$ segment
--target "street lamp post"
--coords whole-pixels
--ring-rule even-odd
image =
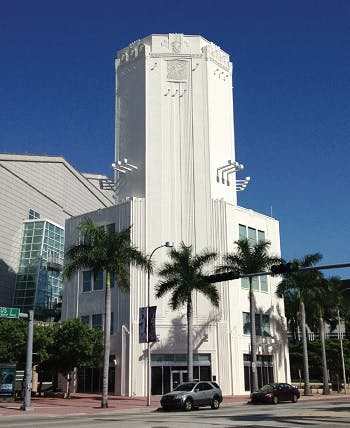
[[[343,373],[344,391],[345,394],[347,394],[347,389],[346,376],[345,367],[344,356],[343,347],[342,334],[340,330],[340,318],[339,309],[337,310],[338,318],[338,327],[340,343],[341,351],[342,369]]]
[[[151,351],[150,346],[149,335],[148,314],[150,306],[150,295],[151,291],[150,282],[150,278],[151,270],[150,265],[153,254],[159,249],[165,247],[170,248],[174,246],[173,242],[168,241],[163,244],[155,248],[149,255],[148,260],[149,266],[147,270],[147,290],[148,288],[147,295],[147,406],[151,406]]]
[[[342,334],[340,330],[340,317],[339,306],[337,310],[338,320],[338,330],[340,342],[341,352],[342,367],[343,375],[344,389],[344,393],[347,394],[347,385],[346,378],[345,363],[344,358],[343,345]],[[340,293],[343,293],[345,291],[349,291],[350,289],[350,288],[345,288],[340,291]]]

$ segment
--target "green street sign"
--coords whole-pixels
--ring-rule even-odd
[[[17,308],[14,308],[0,307],[0,317],[7,318],[19,318],[20,312],[21,311]]]

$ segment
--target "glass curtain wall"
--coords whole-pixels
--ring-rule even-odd
[[[36,319],[48,321],[54,321],[57,316],[57,312],[61,299],[62,284],[61,275],[61,270],[63,265],[64,253],[64,232],[63,228],[48,221],[36,219],[25,221],[23,235],[20,259],[16,283],[14,301],[14,306],[18,308],[23,312],[33,309],[35,318]]]

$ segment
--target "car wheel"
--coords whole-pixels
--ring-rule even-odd
[[[279,404],[279,397],[278,396],[274,396],[273,399],[273,404],[275,404],[275,405]]]
[[[216,410],[217,409],[220,407],[220,401],[218,397],[214,397],[211,404],[211,408]]]
[[[188,398],[188,400],[187,398],[184,404],[184,407],[185,411],[191,411],[193,408],[193,404],[192,400]]]
[[[296,394],[293,394],[292,398],[292,402],[295,403],[298,401],[298,398]]]

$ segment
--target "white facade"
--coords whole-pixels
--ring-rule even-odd
[[[149,254],[166,241],[190,243],[197,253],[205,248],[213,249],[223,254],[234,250],[234,243],[239,237],[239,224],[264,233],[264,237],[272,242],[271,252],[280,255],[279,224],[275,219],[237,206],[236,174],[224,175],[221,167],[235,163],[232,87],[232,65],[227,54],[218,47],[199,36],[185,36],[181,34],[150,35],[118,52],[116,63],[116,159],[127,158],[130,163],[138,166],[138,170],[129,175],[119,174],[118,206],[88,214],[99,224],[115,223],[118,229],[132,223],[134,244]],[[195,364],[200,367],[195,374],[211,377],[219,382],[225,394],[247,394],[244,372],[244,355],[250,353],[249,336],[243,332],[243,312],[249,312],[248,292],[239,280],[218,284],[221,299],[219,311],[212,308],[203,296],[194,295]],[[131,270],[131,295],[122,297],[114,288],[113,297],[114,329],[111,354],[116,355],[115,393],[129,395],[146,395],[146,346],[138,342],[138,307],[147,306],[146,276],[137,270]],[[175,313],[169,309],[168,298],[156,301],[152,292],[158,278],[152,277],[151,305],[157,305],[157,332],[160,341],[152,345],[152,393],[161,393],[172,387],[169,383],[186,370],[186,362],[182,358],[186,351],[186,323],[185,310]],[[275,381],[289,381],[289,370],[283,301],[275,296],[276,279],[268,278],[267,283],[256,291],[257,313],[269,317],[270,335],[259,339],[259,353],[264,356],[265,375],[273,375]],[[82,272],[66,288],[63,317],[70,318],[103,313],[103,290],[81,293]],[[75,230],[82,217],[67,221],[67,247],[75,242]],[[167,249],[160,249],[152,257],[158,267],[167,257]]]

